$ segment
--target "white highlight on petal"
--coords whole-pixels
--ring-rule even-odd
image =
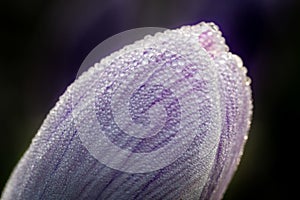
[[[158,33],[154,36],[148,36],[143,40],[135,42],[133,45],[129,45],[107,57],[98,64],[96,68],[87,72],[80,81],[85,82],[95,74],[100,74],[97,78],[91,80],[95,82],[85,98],[89,100],[80,102],[74,107],[73,116],[78,133],[84,145],[95,158],[107,166],[122,171],[132,173],[145,173],[161,169],[171,164],[184,154],[191,145],[196,135],[202,135],[200,157],[204,157],[212,151],[216,151],[215,147],[218,143],[221,131],[220,107],[216,69],[212,59],[200,45],[198,35],[209,27],[202,25],[202,27],[195,27],[190,30],[180,29]],[[129,103],[132,93],[144,84],[159,85],[171,90],[179,101],[181,114],[180,127],[173,138],[157,149],[147,153],[133,152],[127,149],[123,149],[113,143],[101,129],[94,104],[97,100],[96,96],[104,96],[104,88],[110,88],[106,91],[112,95],[111,100],[112,117],[119,128],[127,134],[139,138],[144,138],[155,136],[165,125],[167,118],[166,112],[160,103],[155,104],[149,111],[150,125],[137,124],[132,121],[129,110]],[[206,83],[195,90],[196,84]],[[111,131],[117,131],[112,127],[107,127]]]

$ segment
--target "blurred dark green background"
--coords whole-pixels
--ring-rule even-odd
[[[30,143],[46,115],[70,83],[75,79],[78,68],[85,57],[97,44],[109,37],[122,31],[138,27],[151,26],[173,28],[186,24],[194,24],[201,21],[212,21],[219,25],[232,51],[242,57],[252,79],[252,83],[254,102],[254,114],[252,126],[245,152],[238,170],[225,195],[225,199],[291,199],[292,195],[296,193],[296,184],[292,181],[297,180],[298,142],[299,105],[300,45],[300,33],[299,29],[300,9],[299,1],[283,0],[229,0],[225,1],[217,0],[112,0],[102,1],[90,0],[60,1],[56,0],[48,1],[31,0],[23,1],[11,1],[1,0],[0,7],[0,43],[1,47],[0,60],[0,87],[1,91],[0,106],[0,134],[0,184],[1,192],[12,170]]]

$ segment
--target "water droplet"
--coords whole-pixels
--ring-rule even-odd
[[[248,87],[251,83],[251,78],[250,77],[246,77],[246,81],[245,82]]]

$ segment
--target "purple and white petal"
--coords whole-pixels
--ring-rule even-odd
[[[230,53],[217,26],[212,23],[201,23],[194,26],[186,26],[173,30],[169,30],[146,37],[111,54],[97,63],[70,85],[46,118],[29,148],[18,164],[11,176],[2,195],[2,199],[141,199],[221,199],[224,192],[239,162],[250,125],[252,108],[250,82],[240,58]]]

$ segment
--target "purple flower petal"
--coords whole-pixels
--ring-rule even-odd
[[[2,199],[176,199],[220,199],[224,192],[238,164],[247,137],[252,109],[250,82],[246,75],[246,71],[239,57],[230,53],[217,27],[213,24],[200,23],[194,26],[187,26],[174,30],[168,30],[129,45],[103,59],[76,80],[68,89],[48,115],[29,148],[17,166],[10,178],[2,195]]]

